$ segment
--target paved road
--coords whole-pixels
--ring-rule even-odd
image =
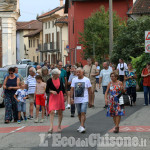
[[[0,150],[4,150],[2,149],[9,150],[37,150],[60,149],[52,146],[52,142],[54,142],[53,138],[48,138],[47,132],[49,128],[49,118],[45,119],[45,123],[41,124],[40,123],[36,124],[32,121],[34,120],[29,120],[25,123],[26,122],[23,122],[19,125],[15,123],[11,123],[7,125],[6,126],[3,122],[4,114],[4,108],[1,108],[0,111]],[[65,111],[62,125],[64,129],[63,130],[61,136],[64,137],[69,137],[73,136],[76,139],[80,138],[83,140],[89,137],[89,135],[94,134],[99,134],[102,136],[115,126],[113,124],[112,118],[107,118],[106,115],[106,110],[103,109],[104,104],[104,100],[101,89],[96,95],[95,106],[97,106],[93,109],[88,109],[87,113],[87,117],[86,126],[87,131],[85,134],[81,134],[76,131],[76,130],[79,126],[79,124],[77,116],[77,114],[75,118],[71,118],[70,115],[70,111],[68,110]],[[132,115],[143,108],[142,103],[143,105],[143,94],[139,93],[138,92],[138,96],[137,105],[134,107],[126,107],[126,116],[122,118],[122,122],[123,122]],[[48,141],[48,145],[46,145],[46,147],[39,146],[40,142],[41,142],[40,137],[44,135],[44,133],[46,138],[45,141]],[[73,148],[68,147],[62,148],[61,149],[61,150],[66,149],[74,149],[72,150],[81,149],[97,149],[97,147],[92,148],[89,146],[90,147],[83,148],[71,147]],[[55,126],[55,131],[57,128],[57,115],[54,122]],[[55,135],[59,133],[57,133],[52,134]]]

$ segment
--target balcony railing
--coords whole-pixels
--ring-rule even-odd
[[[41,44],[38,45],[38,50],[42,52],[51,52],[60,51],[59,47],[57,42],[51,42],[49,43],[44,43],[43,45]]]

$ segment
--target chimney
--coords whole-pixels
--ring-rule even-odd
[[[63,0],[60,0],[60,7],[64,6],[63,5]]]

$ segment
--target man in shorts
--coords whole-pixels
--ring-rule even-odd
[[[107,62],[104,62],[103,65],[104,70],[103,68],[100,73],[99,84],[99,89],[101,87],[101,83],[102,83],[103,91],[104,97],[105,95],[105,91],[106,93],[107,87],[108,85],[111,80],[110,75],[112,72],[111,68],[110,70],[109,67],[109,66]],[[104,107],[105,108],[107,108],[106,104]]]
[[[85,77],[89,78],[92,85],[92,95],[90,100],[89,98],[89,108],[94,107],[95,92],[96,86],[96,76],[100,75],[99,74],[99,69],[98,71],[96,66],[92,64],[92,62],[91,58],[88,58],[87,61],[87,65],[83,66],[85,67],[83,68]]]
[[[80,127],[77,130],[78,132],[83,133],[86,131],[85,128],[84,124],[85,124],[86,117],[86,113],[88,104],[88,98],[90,98],[92,93],[91,88],[92,85],[91,84],[90,80],[86,77],[84,77],[84,72],[82,68],[78,68],[77,71],[77,76],[79,77],[75,77],[72,81],[71,86],[71,104],[76,104],[77,112],[78,110],[78,115],[80,123]]]

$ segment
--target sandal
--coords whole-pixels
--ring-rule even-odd
[[[115,130],[112,132],[116,133],[119,133],[119,127],[115,127]]]
[[[5,120],[5,124],[7,124],[11,122],[9,120]]]
[[[48,132],[48,134],[52,134],[53,133],[53,129],[49,129]]]
[[[58,127],[57,132],[60,133],[62,131],[61,128]]]

